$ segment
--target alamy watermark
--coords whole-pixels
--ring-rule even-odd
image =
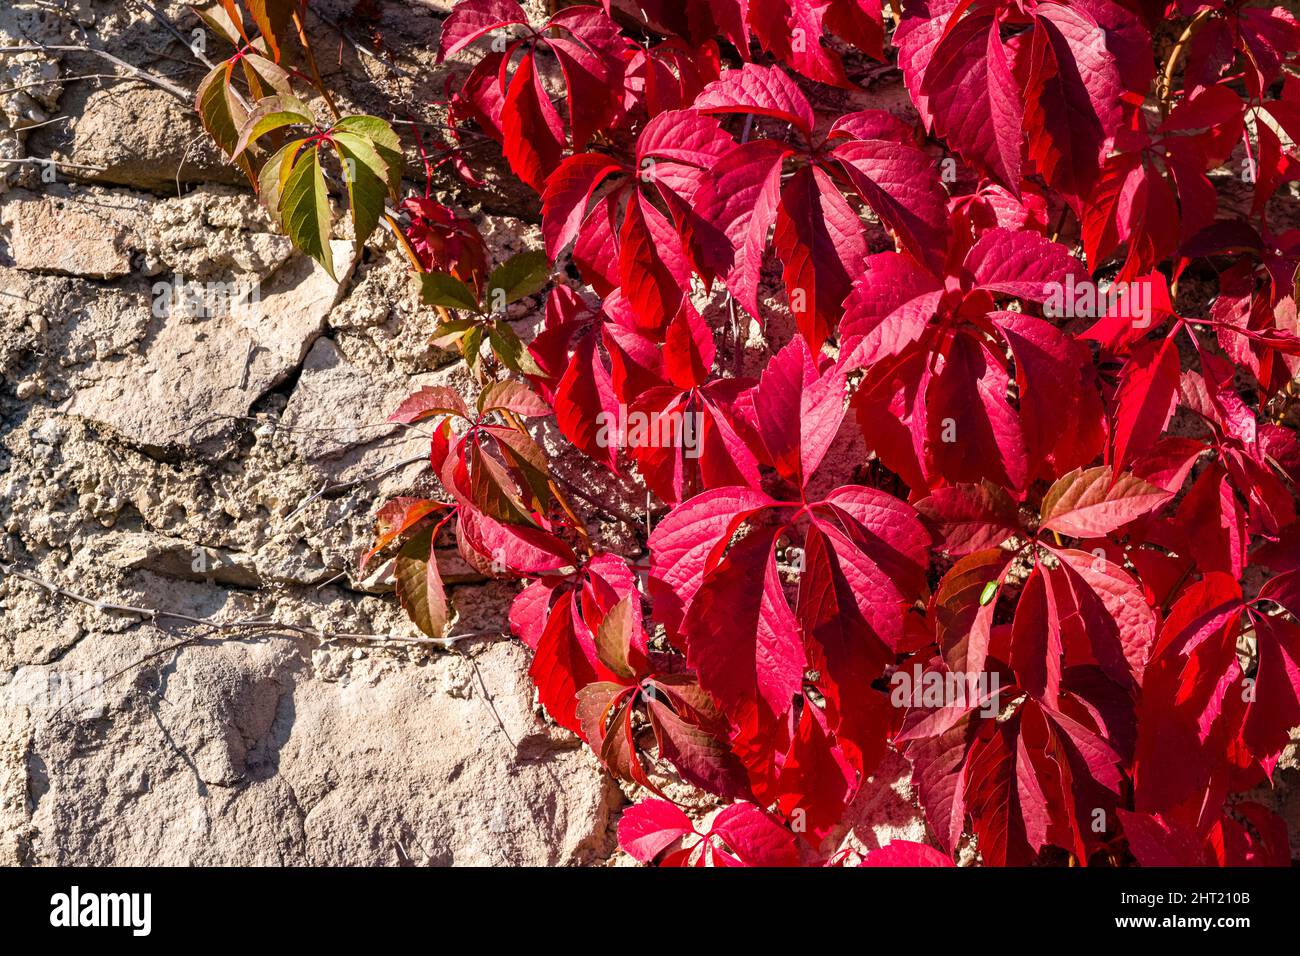
[[[103,672],[39,667],[20,668],[7,682],[0,684],[0,714],[25,710],[35,714],[50,713],[67,708],[83,716],[102,714],[107,704],[104,689],[106,676]]]
[[[601,411],[595,416],[598,429],[595,441],[599,447],[644,448],[681,448],[685,458],[700,458],[703,413],[690,411],[672,410],[654,413],[629,409],[621,402],[616,413]]]
[[[67,893],[57,893],[51,896],[50,925],[57,928],[97,927],[128,927],[134,936],[143,937],[151,934],[152,894],[147,892],[119,893],[84,893],[74,884]]]
[[[1046,284],[1048,295],[1043,304],[1044,315],[1050,318],[1100,318],[1109,314],[1123,314],[1129,317],[1136,328],[1146,328],[1152,322],[1151,282],[1144,280],[1133,282],[1113,282],[1103,289],[1100,284],[1089,279],[1076,280],[1071,273],[1064,283],[1054,282]]]
[[[174,316],[190,318],[206,318],[226,316],[239,321],[257,323],[261,317],[261,294],[260,283],[253,280],[207,281],[187,280],[183,274],[177,274],[170,280],[161,280],[153,284],[153,316],[160,318]]]
[[[892,706],[934,709],[947,707],[978,708],[981,716],[992,718],[1000,713],[999,695],[1001,683],[999,674],[986,672],[975,673],[955,671],[923,670],[920,664],[914,664],[911,670],[899,669],[890,678],[891,691],[890,698]]]

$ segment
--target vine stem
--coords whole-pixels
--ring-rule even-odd
[[[0,159],[0,165],[33,165],[44,166],[51,165],[63,168],[85,170],[96,172],[106,172],[105,168],[91,165],[71,163],[45,158],[33,157],[10,159]]]
[[[1274,401],[1280,398],[1279,407],[1272,420],[1275,425],[1282,425],[1292,405],[1300,395],[1300,389],[1297,385],[1297,379],[1293,379],[1285,384]]]
[[[1165,65],[1158,92],[1162,116],[1168,115],[1173,94],[1173,84],[1176,71],[1188,45],[1195,34],[1214,12],[1211,8],[1207,8],[1194,16],[1188,23],[1177,40]]]
[[[192,94],[178,86],[157,75],[119,58],[105,50],[88,45],[66,44],[53,45],[45,44],[35,44],[0,48],[0,55],[13,55],[21,53],[50,52],[72,52],[93,54],[129,72],[130,76],[125,78],[134,78],[156,86],[188,105],[192,103]],[[47,82],[52,83],[64,82],[58,78]]]
[[[386,209],[383,218],[384,225],[389,229],[399,247],[410,263],[415,273],[421,274],[423,269],[419,260],[397,221],[394,213]]]
[[[323,97],[334,118],[339,119],[341,115],[333,98],[323,80],[312,48],[308,39],[302,13],[303,7],[295,7],[292,16],[295,28],[304,51],[314,84]]]
[[[302,501],[299,505],[285,520],[289,521],[301,514],[309,505],[335,491],[350,488],[387,475],[413,464],[428,460],[428,455],[422,453],[391,463],[357,478],[333,482],[325,482],[320,489]]]
[[[1066,219],[1069,209],[1068,205],[1063,204],[1050,238],[1053,243],[1057,241],[1064,227]]]

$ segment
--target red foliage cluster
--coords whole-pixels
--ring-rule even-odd
[[[570,257],[581,287],[555,283],[518,378],[488,385],[473,410],[448,389],[421,389],[395,418],[435,424],[432,463],[449,500],[397,499],[382,510],[380,549],[398,541],[398,592],[421,628],[440,635],[450,617],[433,542],[452,519],[461,556],[483,573],[528,580],[509,613],[513,632],[534,651],[531,673],[548,714],[586,741],[612,773],[659,794],[669,774],[731,802],[703,833],[672,803],[650,798],[625,812],[619,838],[632,856],[669,865],[763,865],[854,861],[828,841],[889,746],[905,757],[936,848],[894,843],[868,864],[949,865],[967,833],[987,866],[1047,862],[1174,864],[1287,863],[1287,828],[1263,807],[1233,797],[1268,781],[1300,715],[1300,549],[1296,505],[1300,460],[1292,398],[1300,361],[1296,292],[1300,230],[1275,228],[1300,178],[1300,24],[1282,8],[1213,0],[908,0],[889,18],[876,0],[691,0],[567,6],[537,26],[513,0],[462,0],[443,25],[441,54],[483,54],[451,100],[452,121],[497,140],[511,169],[540,195],[546,257]],[[638,555],[609,553],[588,535],[526,421],[548,418],[597,467],[638,475],[666,507]],[[417,200],[411,238],[425,268],[454,273],[486,298],[486,265],[474,227],[427,200]],[[743,377],[740,308],[782,345],[754,378]],[[900,74],[912,108],[848,110],[843,105]]]

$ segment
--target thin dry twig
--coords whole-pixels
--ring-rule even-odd
[[[47,158],[27,157],[28,158],[0,159],[0,164],[25,165],[34,165],[45,166],[52,165],[72,169],[78,169],[104,173],[105,168],[91,165],[66,162]]]
[[[191,104],[193,94],[161,77],[117,57],[107,51],[85,44],[67,44],[51,45],[39,44],[0,47],[0,55],[36,52],[76,52],[93,54],[126,70],[136,78],[149,83],[174,96],[187,105]],[[60,79],[52,82],[62,82]]]
[[[470,631],[439,638],[386,634],[339,632],[268,620],[265,615],[222,621],[174,611],[99,600],[69,589],[31,573],[0,562],[0,573],[22,580],[42,588],[49,593],[68,599],[106,615],[129,615],[153,623],[168,620],[210,628],[215,633],[249,632],[262,633],[288,632],[293,635],[318,638],[321,642],[336,641],[352,643],[389,643],[412,644],[449,648],[461,640],[499,634],[499,630]]]
[[[205,66],[210,69],[214,66],[213,62],[200,50],[196,48],[164,14],[152,5],[141,0],[130,0],[137,6],[150,13],[159,24],[170,33],[185,47]]]
[[[309,9],[311,14],[334,30],[351,46],[358,52],[380,64],[402,77],[413,78],[415,74],[401,67],[358,41],[337,21],[317,9]]]

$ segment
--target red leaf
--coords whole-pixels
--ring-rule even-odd
[[[993,313],[993,318],[1009,347],[1015,362],[1020,410],[1030,477],[1054,477],[1091,462],[1103,451],[1105,443],[1104,412],[1095,384],[1089,351],[1045,321],[1019,313]],[[1072,422],[1070,429],[1059,428],[1062,419]]]
[[[789,302],[799,328],[811,348],[818,349],[838,323],[844,301],[851,289],[852,276],[860,272],[868,251],[858,217],[828,175],[815,165],[799,169],[782,189],[776,219],[774,246],[784,265],[783,276]]]
[[[741,69],[726,71],[720,79],[708,85],[696,99],[693,107],[703,113],[749,113],[776,118],[788,122],[805,135],[810,135],[814,125],[812,109],[806,98],[788,74],[778,68],[746,63]]]
[[[936,524],[940,533],[943,549],[955,557],[998,546],[1020,530],[1018,508],[1013,498],[1002,488],[987,481],[977,484],[959,484],[936,489],[926,498],[916,503],[916,510]]]
[[[583,153],[566,158],[547,179],[543,195],[543,234],[547,257],[554,261],[566,245],[576,239],[587,214],[587,206],[594,192],[606,178],[622,172],[622,166],[611,162],[608,156],[595,153]]]
[[[951,229],[947,214],[947,194],[939,180],[932,160],[920,150],[907,145],[874,139],[863,141],[853,141],[837,147],[833,154],[862,198],[877,214],[885,226],[897,234],[902,244],[915,258],[936,268],[941,268]]]
[[[1058,612],[1058,600],[1053,593],[1054,584],[1040,565],[1035,565],[1023,587],[1015,613],[1009,662],[1021,686],[1032,696],[1052,705],[1057,704],[1062,664],[1061,623]]]
[[[363,570],[373,556],[399,537],[417,527],[431,515],[450,508],[446,503],[434,500],[411,497],[397,497],[385,503],[378,511],[376,517],[376,538],[373,547],[361,557],[358,569]]]
[[[621,287],[640,328],[658,334],[662,333],[668,322],[683,306],[685,289],[689,287],[690,266],[684,254],[678,235],[666,218],[638,192],[629,201],[619,236],[619,275]]]
[[[774,504],[773,499],[759,491],[744,487],[724,487],[705,492],[676,508],[656,526],[650,537],[651,562],[650,595],[655,604],[656,617],[664,623],[670,634],[677,634],[683,613],[700,587],[705,573],[721,555],[716,555],[749,515]]]
[[[968,335],[961,334],[954,337],[942,368],[928,391],[926,412],[931,450],[939,473],[954,482],[977,482],[984,479],[1016,489],[1023,488],[1026,479],[1027,465],[1021,422],[1007,400],[1008,377],[1000,362],[983,343]]]
[[[1120,123],[1122,83],[1114,55],[1107,48],[1105,32],[1083,8],[1058,4],[1045,4],[1036,8],[1030,55],[1030,76],[1026,91],[1025,125],[1029,135],[1029,154],[1050,185],[1071,197],[1082,197],[1091,188]]]
[[[672,383],[682,389],[690,389],[703,384],[712,369],[716,352],[716,347],[712,331],[690,302],[685,299],[681,309],[668,325],[663,350],[665,368]]]
[[[507,411],[522,418],[542,417],[551,414],[551,408],[544,400],[525,385],[519,382],[506,380],[493,383],[483,390],[479,399],[480,412],[484,414],[495,411]]]
[[[801,489],[806,485],[825,455],[837,433],[846,411],[845,383],[842,375],[836,368],[821,374],[803,338],[795,337],[769,362],[752,394],[757,427],[770,461],[780,474]]]
[[[949,856],[925,844],[895,839],[890,843],[869,852],[860,865],[864,867],[954,867],[955,865]]]
[[[995,17],[973,14],[954,25],[949,20],[945,36],[944,20],[914,21],[912,28],[896,32],[900,64],[913,99],[926,122],[967,161],[975,163],[1014,193],[1020,188],[1023,104],[999,35],[999,23]]]
[[[1173,497],[1170,493],[1154,486],[1131,474],[1124,474],[1114,477],[1110,466],[1097,466],[1091,468],[1077,469],[1059,479],[1045,494],[1041,507],[1041,529],[1054,531],[1080,538],[1100,537],[1152,512]]]
[[[907,346],[919,339],[938,309],[943,292],[941,282],[926,271],[918,268],[904,256],[896,253],[881,253],[867,257],[867,273],[854,283],[853,290],[844,305],[844,316],[841,326],[842,352],[849,357],[844,364],[846,368],[868,367],[885,358],[901,354]]]
[[[439,62],[463,48],[493,29],[515,23],[524,25],[528,22],[526,14],[521,6],[513,0],[464,0],[456,4],[448,17],[443,21],[440,39],[438,57]]]
[[[1120,809],[1118,815],[1131,851],[1143,867],[1191,866],[1203,866],[1206,862],[1206,854],[1201,841],[1194,831],[1174,821],[1167,821],[1158,814],[1137,813]]]
[[[760,273],[768,235],[776,216],[780,193],[782,162],[793,153],[787,146],[770,140],[757,140],[739,146],[724,156],[713,168],[713,175],[701,198],[701,215],[721,232],[725,241],[710,253],[714,269],[723,276],[728,288],[744,308],[753,316],[761,315],[757,301]]]
[[[676,841],[696,832],[690,818],[673,804],[665,800],[648,799],[627,808],[619,819],[618,830],[619,845],[627,853],[644,863],[649,863]]]
[[[701,685],[716,697],[726,712],[735,712],[743,705],[757,705],[766,716],[778,717],[786,713],[801,690],[805,660],[797,622],[784,596],[774,554],[775,535],[779,527],[756,528],[729,549],[716,568],[709,572],[687,608],[683,629],[687,636],[687,658],[699,674]]]
[[[451,388],[440,386],[425,386],[404,400],[396,411],[389,417],[388,421],[404,424],[412,424],[424,419],[453,414],[465,419],[471,418],[471,413],[460,395]]]
[[[1116,408],[1111,463],[1116,472],[1122,472],[1137,456],[1147,452],[1168,423],[1174,412],[1179,378],[1179,358],[1174,338],[1168,338],[1158,343],[1143,343],[1149,347],[1135,349],[1132,357],[1124,366],[1115,398]]]
[[[558,166],[566,145],[561,120],[544,89],[534,67],[534,55],[531,50],[524,54],[506,88],[501,115],[501,126],[504,139],[504,152],[512,170],[525,182],[539,193],[544,191],[546,179]]]
[[[1045,302],[1070,274],[1081,280],[1087,281],[1086,271],[1078,260],[1071,256],[1067,248],[1034,232],[996,229],[983,234],[967,254],[964,264],[978,288],[1032,302]]]
[[[798,865],[798,857],[792,834],[760,809],[752,804],[738,803],[728,807],[714,820],[710,835],[721,838],[734,855],[733,863],[747,866],[786,867]]]

